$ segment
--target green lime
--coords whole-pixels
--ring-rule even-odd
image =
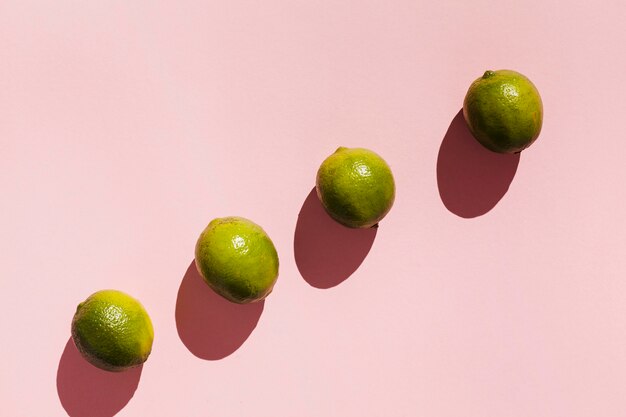
[[[472,134],[482,145],[490,150],[501,153],[518,153],[531,145],[537,138],[541,131],[543,116],[543,107],[541,98],[538,91],[532,82],[522,74],[509,70],[499,70],[497,71],[486,71],[482,77],[474,81],[469,88],[464,101],[463,110],[464,117]]]
[[[395,198],[395,182],[390,168],[380,156],[369,150],[361,148],[350,148],[340,147],[331,155],[323,161],[317,173],[316,182],[316,188],[317,194],[322,204],[331,217],[343,225],[353,228],[367,228],[377,225],[391,209]]]
[[[279,261],[277,252],[272,241],[263,229],[258,225],[249,220],[239,217],[225,217],[212,220],[200,235],[195,248],[195,261],[197,269],[206,282],[216,293],[233,302],[243,304],[262,300],[270,294],[278,276]]]
[[[153,327],[149,316],[139,301],[122,292],[114,290],[102,290],[93,294],[78,306],[72,322],[72,337],[76,346],[84,358],[96,367],[109,371],[120,371],[137,366],[145,362],[150,354],[154,336]]]

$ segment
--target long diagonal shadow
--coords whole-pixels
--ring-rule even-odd
[[[99,369],[87,362],[81,355],[70,337],[67,342],[59,363],[56,382],[58,395],[62,405],[70,417],[112,417],[125,407],[133,396],[138,386],[142,371],[142,365],[122,372],[110,372]]]
[[[219,360],[235,352],[247,339],[256,327],[264,308],[264,300],[248,304],[236,304],[225,299],[214,292],[203,280],[196,269],[195,262],[192,261],[183,278],[178,293],[175,315],[177,329],[180,339],[190,352],[201,359],[212,360]]]
[[[299,213],[294,239],[294,254],[296,263],[302,277],[313,287],[324,289],[333,287],[341,283],[356,271],[370,251],[377,233],[378,228],[360,229],[351,229],[336,222],[326,213],[317,196],[315,188],[313,188],[306,199]]]
[[[470,132],[465,121],[461,109],[453,119],[441,144],[437,162],[437,179],[440,197],[443,203],[449,211],[463,218],[471,218],[483,215],[495,207],[506,193],[515,175],[520,159],[520,154],[501,154],[490,151],[481,146]]]

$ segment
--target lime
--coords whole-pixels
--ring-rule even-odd
[[[225,217],[212,220],[204,230],[197,241],[195,249],[195,262],[199,273],[210,287],[218,294],[230,301],[241,304],[260,301],[270,294],[278,276],[279,261],[277,252],[272,241],[263,229],[252,221],[239,217]]]
[[[472,83],[465,97],[463,108],[464,117],[472,134],[484,147],[495,152],[504,153],[518,153],[532,144],[540,134],[543,117],[543,107],[541,98],[538,91],[532,82],[522,74],[509,70],[489,71],[485,72],[483,76]]]
[[[72,322],[72,337],[76,346],[84,358],[96,367],[109,371],[120,371],[137,366],[145,362],[150,354],[154,337],[153,328],[150,318],[140,302],[132,297],[122,292],[114,290],[102,290],[93,294],[78,306]]]
[[[343,225],[353,228],[367,228],[377,225],[391,209],[395,198],[395,182],[390,168],[380,156],[368,149],[339,147],[335,152],[323,161],[317,173],[316,182],[316,188],[317,194],[322,204],[331,217]]]

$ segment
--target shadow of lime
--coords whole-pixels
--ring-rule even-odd
[[[354,229],[343,226],[331,218],[326,212],[318,198],[314,187],[305,200],[299,214],[294,237],[294,256],[299,271],[304,280],[312,286],[321,289],[326,289],[337,286],[348,278],[358,269],[371,249],[379,227],[364,229]]]
[[[515,176],[520,160],[520,154],[499,154],[486,149],[473,137],[465,121],[461,109],[452,121],[442,141],[437,159],[437,180],[440,197],[446,208],[455,215],[465,218],[474,218],[485,214],[494,208],[507,192]]]
[[[204,281],[198,272],[193,260],[183,278],[178,293],[175,314],[176,325],[179,337],[188,350],[197,357],[206,360],[218,360],[229,356],[242,346],[256,327],[264,308],[264,300],[248,304],[236,304],[225,299],[214,292]]]
[[[87,362],[81,355],[70,336],[67,342],[59,363],[56,382],[58,395],[61,403],[70,417],[112,417],[125,407],[133,396],[138,386],[142,371],[142,365],[122,372],[110,372],[99,369]]]

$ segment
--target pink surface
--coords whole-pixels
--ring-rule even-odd
[[[0,415],[5,416],[169,416],[231,416],[622,417],[626,412],[626,262],[624,141],[626,5],[622,0],[564,2],[551,0],[501,1],[158,1],[3,0],[0,4],[0,108],[1,272]],[[281,260],[279,281],[266,303],[237,309],[211,295],[190,266],[196,237],[213,217],[243,215],[262,225],[275,241]],[[472,142],[457,115],[468,85],[487,69],[515,68],[532,79],[542,93],[546,118],[540,139],[519,158],[487,154]],[[141,370],[115,376],[87,367],[68,340],[74,307],[92,292],[114,287],[140,298],[152,317],[156,333],[153,354]],[[397,203],[377,231],[348,231],[328,222],[310,194],[318,164],[339,145],[368,147],[383,155],[397,178]]]

